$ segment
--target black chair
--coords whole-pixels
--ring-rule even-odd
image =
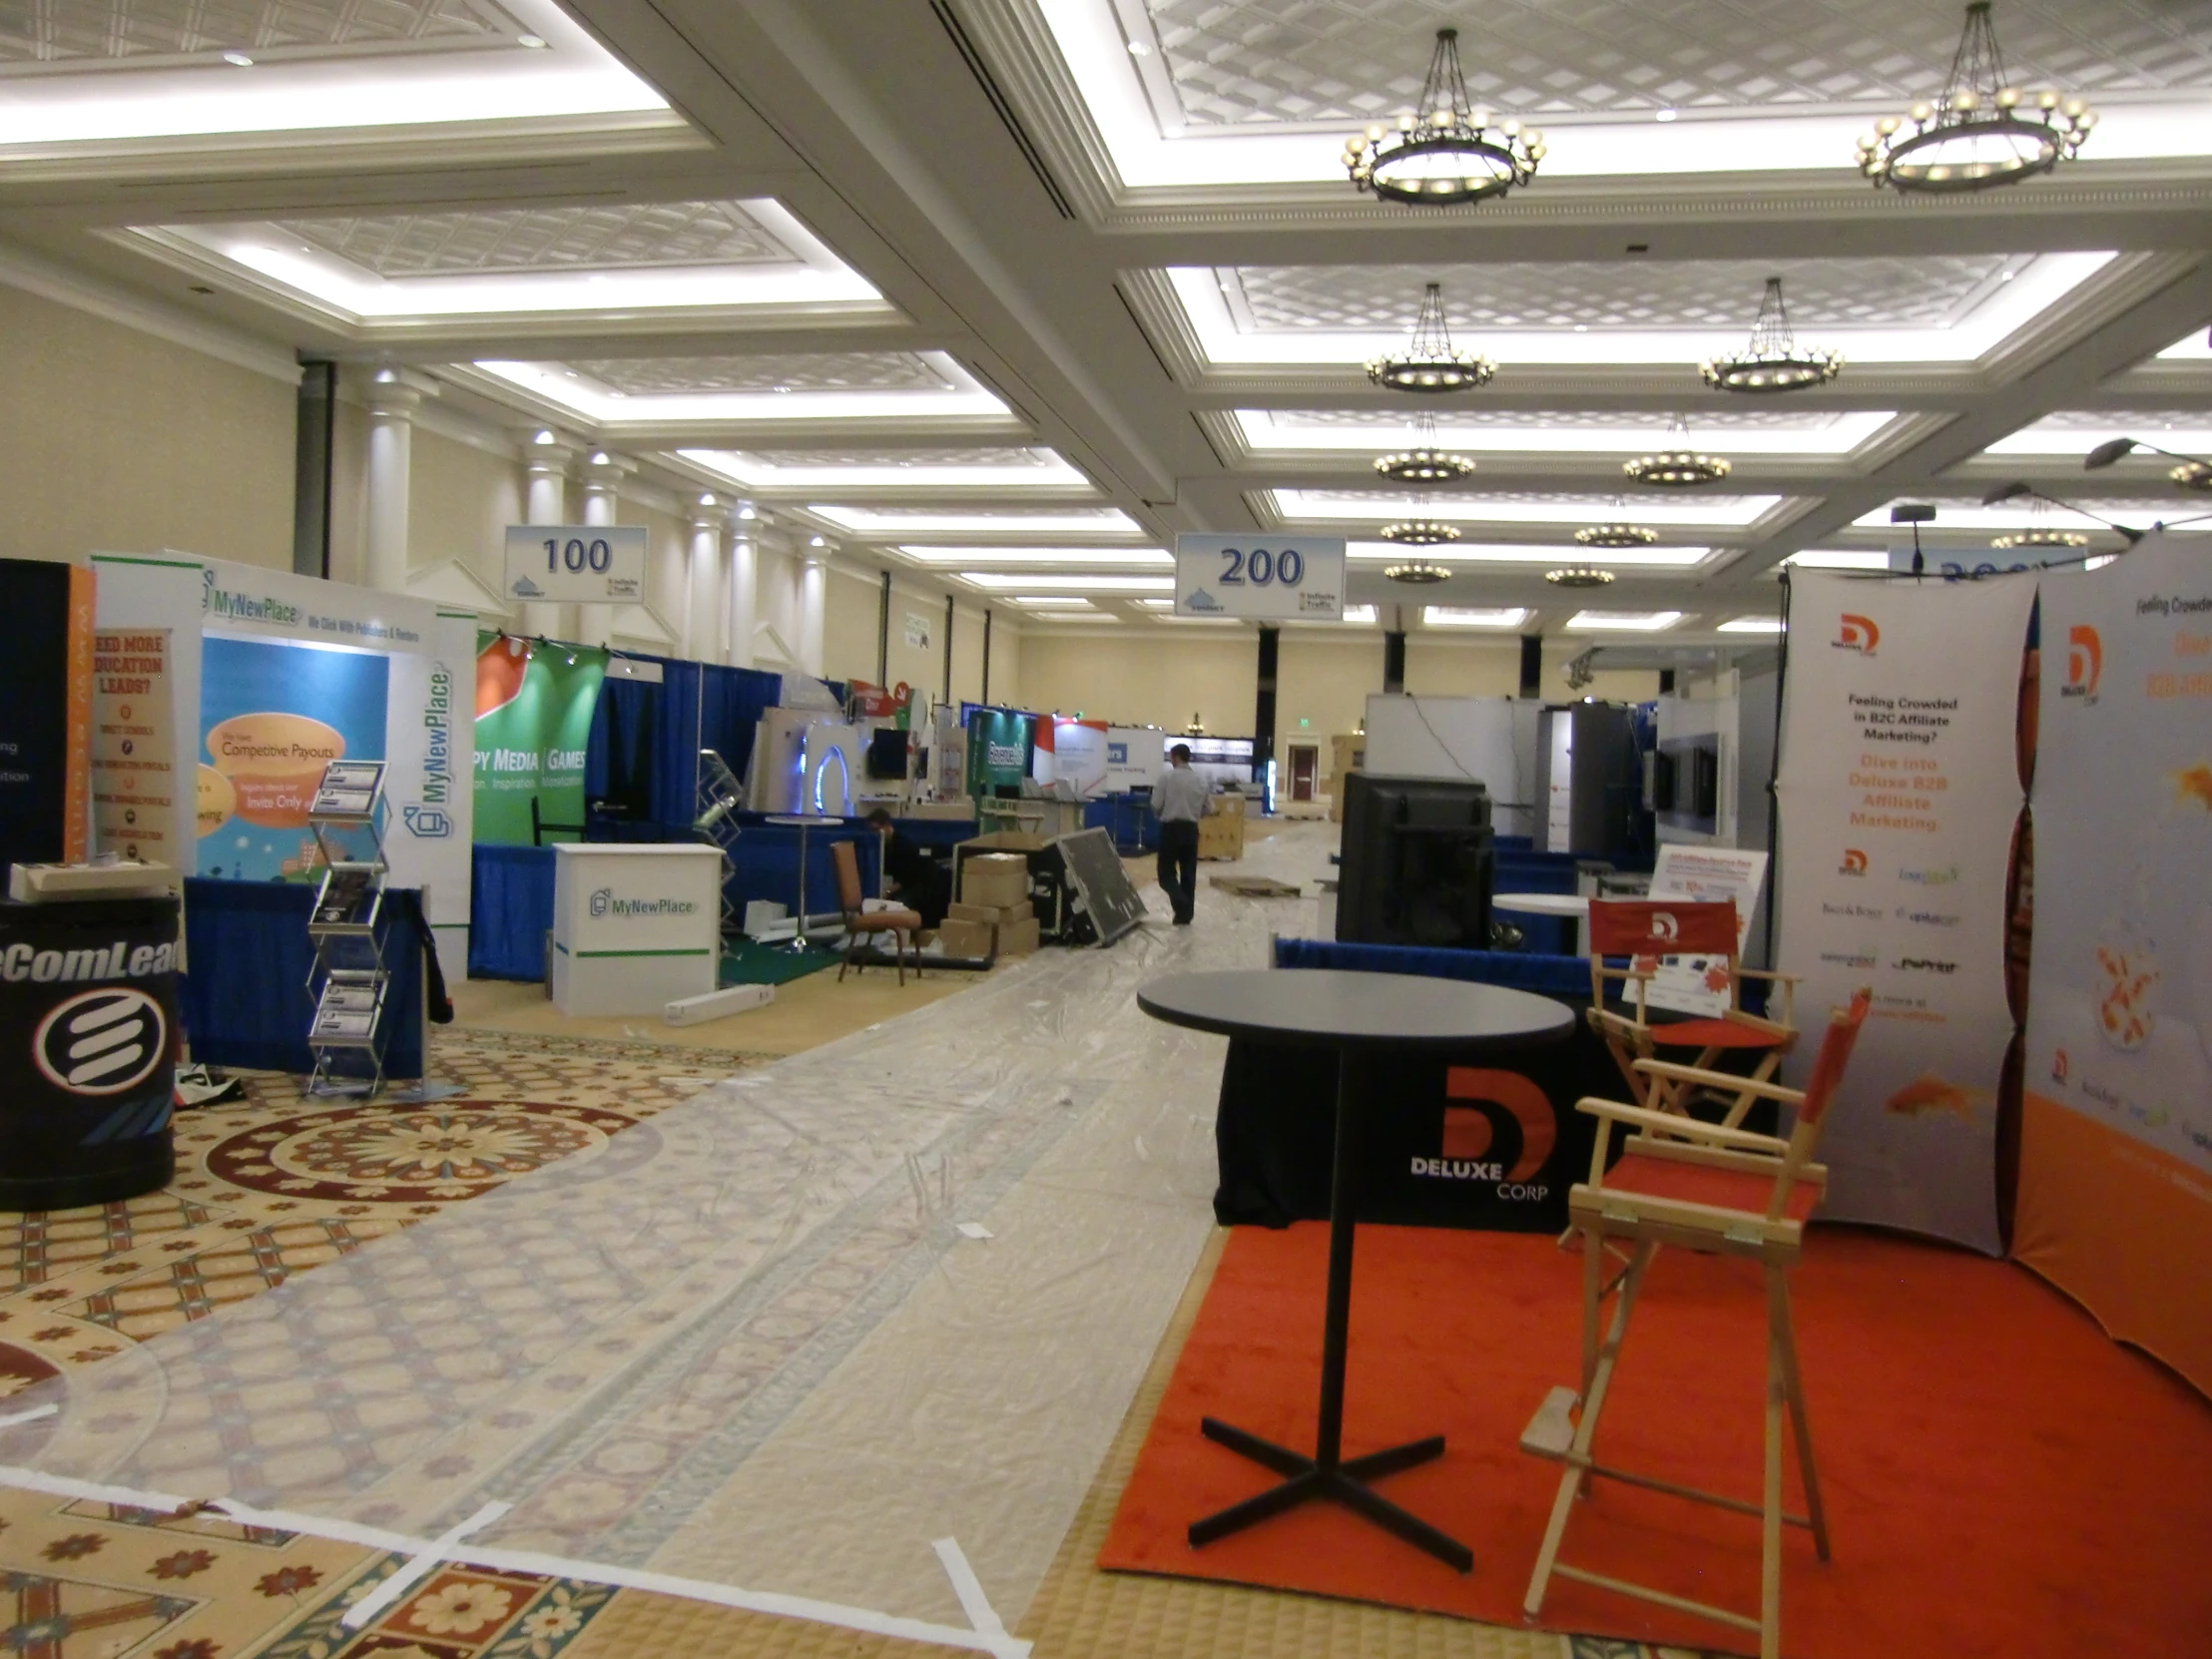
[[[544,833],[569,833],[582,840],[588,828],[583,824],[546,823],[541,819],[539,798],[533,794],[530,803],[531,827],[534,846],[544,846]]]

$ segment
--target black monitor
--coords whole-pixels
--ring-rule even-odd
[[[1355,773],[1347,777],[1336,937],[1341,941],[1474,949],[1488,949],[1494,858],[1489,797],[1483,785],[1470,781],[1398,779]]]
[[[880,728],[870,733],[865,764],[866,776],[872,780],[899,780],[906,776],[909,733],[899,728]]]

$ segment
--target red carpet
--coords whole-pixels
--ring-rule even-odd
[[[1790,1659],[2006,1659],[2212,1655],[2212,1405],[2149,1360],[2111,1343],[2084,1314],[2018,1267],[1851,1230],[1821,1230],[1796,1275],[1797,1326],[1836,1558],[1820,1564],[1804,1529],[1788,1528],[1782,1640]],[[1295,1447],[1313,1446],[1327,1227],[1306,1223],[1283,1233],[1238,1229],[1225,1254],[1121,1503],[1100,1565],[1327,1594],[1516,1624],[1559,1469],[1517,1450],[1519,1432],[1549,1387],[1577,1380],[1579,1259],[1541,1237],[1363,1227],[1355,1280],[1346,1440],[1348,1456],[1440,1430],[1449,1438],[1442,1460],[1383,1479],[1379,1489],[1470,1545],[1477,1564],[1465,1578],[1332,1505],[1311,1505],[1194,1552],[1183,1538],[1189,1521],[1258,1491],[1274,1477],[1199,1435],[1208,1413]],[[1754,1269],[1666,1250],[1648,1277],[1597,1444],[1607,1462],[1757,1499],[1763,1392],[1763,1306]],[[1568,1528],[1565,1560],[1756,1614],[1758,1521],[1604,1482]],[[1541,1623],[1552,1629],[1753,1653],[1743,1633],[1555,1578]]]

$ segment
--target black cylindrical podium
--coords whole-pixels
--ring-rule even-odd
[[[172,1133],[179,903],[165,896],[26,903],[0,900],[0,1211],[45,1211],[122,1200],[163,1186],[175,1172]]]

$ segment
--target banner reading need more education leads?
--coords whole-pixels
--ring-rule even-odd
[[[2046,574],[2042,584],[2041,667],[2034,801],[2036,887],[2014,1254],[2081,1302],[2116,1337],[2138,1344],[2212,1391],[2212,572],[2194,538],[2154,535],[2103,570]]]
[[[1796,1003],[1803,1036],[1786,1075],[1802,1084],[1828,1011],[1868,984],[1875,1001],[1822,1146],[1832,1177],[1824,1214],[1946,1238],[1995,1254],[2001,1247],[1996,1198],[1996,1112],[2004,1056],[2015,1029],[2003,986],[2008,853],[2025,795],[2014,758],[2023,653],[2036,582],[2031,573],[1951,585],[1810,574],[1794,577],[1779,780],[1779,968],[1803,976]]]
[[[503,635],[480,635],[476,669],[474,821],[476,841],[525,845],[532,841],[531,803],[535,799],[542,823],[580,826],[585,818],[584,765],[592,718],[606,673],[608,654],[603,650],[536,643]]]

